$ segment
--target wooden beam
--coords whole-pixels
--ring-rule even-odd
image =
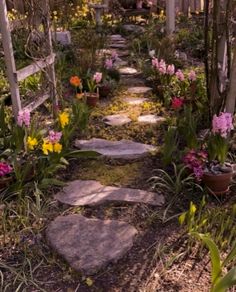
[[[7,75],[10,86],[11,98],[12,99],[13,111],[15,119],[17,119],[18,113],[20,109],[21,111],[21,102],[20,98],[19,87],[17,81],[16,67],[14,58],[14,54],[11,37],[10,29],[10,25],[7,14],[7,10],[6,1],[4,0],[0,0],[0,23],[2,38],[3,47],[4,51],[4,55],[6,66]]]
[[[44,59],[45,60],[40,60],[17,71],[17,81],[21,81],[32,75],[53,64],[55,60],[55,55],[54,53],[52,54]]]
[[[26,109],[30,111],[30,112],[34,110],[45,102],[50,96],[50,94],[49,93],[45,93],[45,94],[37,96],[34,97],[35,100],[29,103],[28,105],[24,106],[24,109]]]

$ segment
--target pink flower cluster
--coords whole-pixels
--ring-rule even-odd
[[[220,116],[215,115],[213,116],[212,125],[212,130],[213,134],[219,134],[221,137],[226,138],[227,136],[233,128],[233,118],[231,113],[223,112],[222,112],[218,115]]]
[[[8,174],[12,171],[12,167],[10,165],[6,163],[0,162],[0,177],[2,177]]]
[[[51,130],[49,132],[48,140],[53,144],[58,143],[60,140],[62,136],[62,132],[58,132]]]
[[[181,81],[184,81],[185,79],[185,77],[182,71],[183,70],[178,69],[176,73],[175,74],[177,78]]]
[[[206,161],[208,156],[206,151],[202,150],[191,150],[184,156],[183,161],[187,168],[191,170],[194,174],[197,180],[200,181],[203,175],[204,170]]]
[[[184,103],[184,100],[182,98],[174,97],[173,96],[171,103],[171,107],[176,110],[180,109],[180,107],[181,109]]]
[[[196,81],[197,78],[196,73],[194,70],[191,70],[188,75],[188,79],[192,82]]]
[[[20,110],[18,114],[17,123],[21,128],[24,124],[27,127],[29,127],[30,123],[30,111],[26,109],[22,109],[24,110]]]
[[[109,58],[110,59],[106,59],[105,62],[104,67],[108,70],[112,69],[113,67],[113,60]]]
[[[100,72],[96,72],[93,77],[93,79],[97,84],[101,82],[102,78],[102,73]]]
[[[168,65],[162,58],[160,61],[156,58],[153,58],[152,61],[152,67],[155,69],[162,75],[166,74],[171,76],[174,75],[175,71],[175,68],[174,64]]]

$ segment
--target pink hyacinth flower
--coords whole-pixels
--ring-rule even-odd
[[[167,68],[167,72],[166,73],[171,76],[174,75],[175,71],[175,67],[173,63],[172,65],[168,65]]]
[[[100,72],[96,72],[93,77],[93,79],[97,84],[101,82],[102,78],[102,73]]]
[[[24,110],[20,110],[18,114],[17,123],[21,128],[24,124],[27,127],[29,127],[30,123],[30,111],[26,109],[22,109]]]
[[[105,67],[108,71],[109,70],[113,68],[113,63],[112,59],[106,59],[105,62]]]
[[[58,132],[51,130],[49,132],[48,140],[53,144],[58,143],[60,140],[62,136],[62,132]]]
[[[196,77],[196,72],[193,70],[191,70],[188,75],[188,79],[193,82],[196,81],[197,75]]]
[[[159,62],[157,58],[153,58],[152,61],[152,67],[155,67],[153,68],[158,69],[159,65]]]
[[[215,115],[213,116],[212,125],[212,132],[215,134],[219,134],[224,138],[228,137],[227,136],[233,128],[233,118],[231,113],[224,113],[222,112],[218,115],[220,116]]]
[[[181,81],[184,81],[185,78],[183,73],[180,69],[178,70],[177,71],[175,74],[177,78]]]
[[[166,75],[167,70],[167,66],[164,60],[162,58],[161,61],[159,63],[159,68],[158,66],[159,73],[164,75],[165,73]]]

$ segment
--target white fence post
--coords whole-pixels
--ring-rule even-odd
[[[175,30],[175,1],[173,0],[167,0],[166,3],[166,22],[167,32],[168,34],[172,34]]]

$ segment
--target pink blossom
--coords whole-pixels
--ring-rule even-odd
[[[0,162],[0,177],[4,176],[8,174],[12,171],[12,167],[8,164],[6,163]]]
[[[212,132],[215,134],[219,134],[224,138],[228,137],[227,136],[233,128],[233,121],[232,114],[230,113],[226,113],[222,112],[218,115],[220,116],[215,115],[213,116],[212,125]]]
[[[102,78],[102,73],[100,72],[96,72],[93,77],[93,79],[97,84],[101,82]]]
[[[52,143],[54,144],[59,142],[62,136],[62,132],[58,132],[51,130],[49,132],[48,140]]]
[[[167,66],[164,60],[162,58],[161,61],[159,63],[159,68],[158,66],[159,73],[164,75],[165,73],[166,75]]]
[[[17,123],[21,128],[24,124],[27,127],[29,127],[30,123],[30,111],[26,109],[22,109],[24,110],[20,110],[18,114]]]
[[[171,107],[176,110],[181,108],[182,107],[184,102],[183,99],[175,97],[173,99],[172,97]]]
[[[191,70],[188,75],[188,79],[193,82],[194,80],[195,82],[197,77],[196,76],[196,72],[193,70]]]
[[[158,69],[159,65],[159,62],[157,58],[153,58],[152,61],[152,66],[156,69]]]
[[[105,62],[105,68],[108,70],[112,69],[113,65],[113,60],[111,59],[106,59]]]
[[[168,65],[167,68],[167,74],[172,76],[173,74],[174,76],[175,71],[175,67],[173,63],[172,65]]]
[[[177,78],[181,81],[184,81],[185,78],[183,73],[180,69],[178,70],[177,71],[175,74]]]

